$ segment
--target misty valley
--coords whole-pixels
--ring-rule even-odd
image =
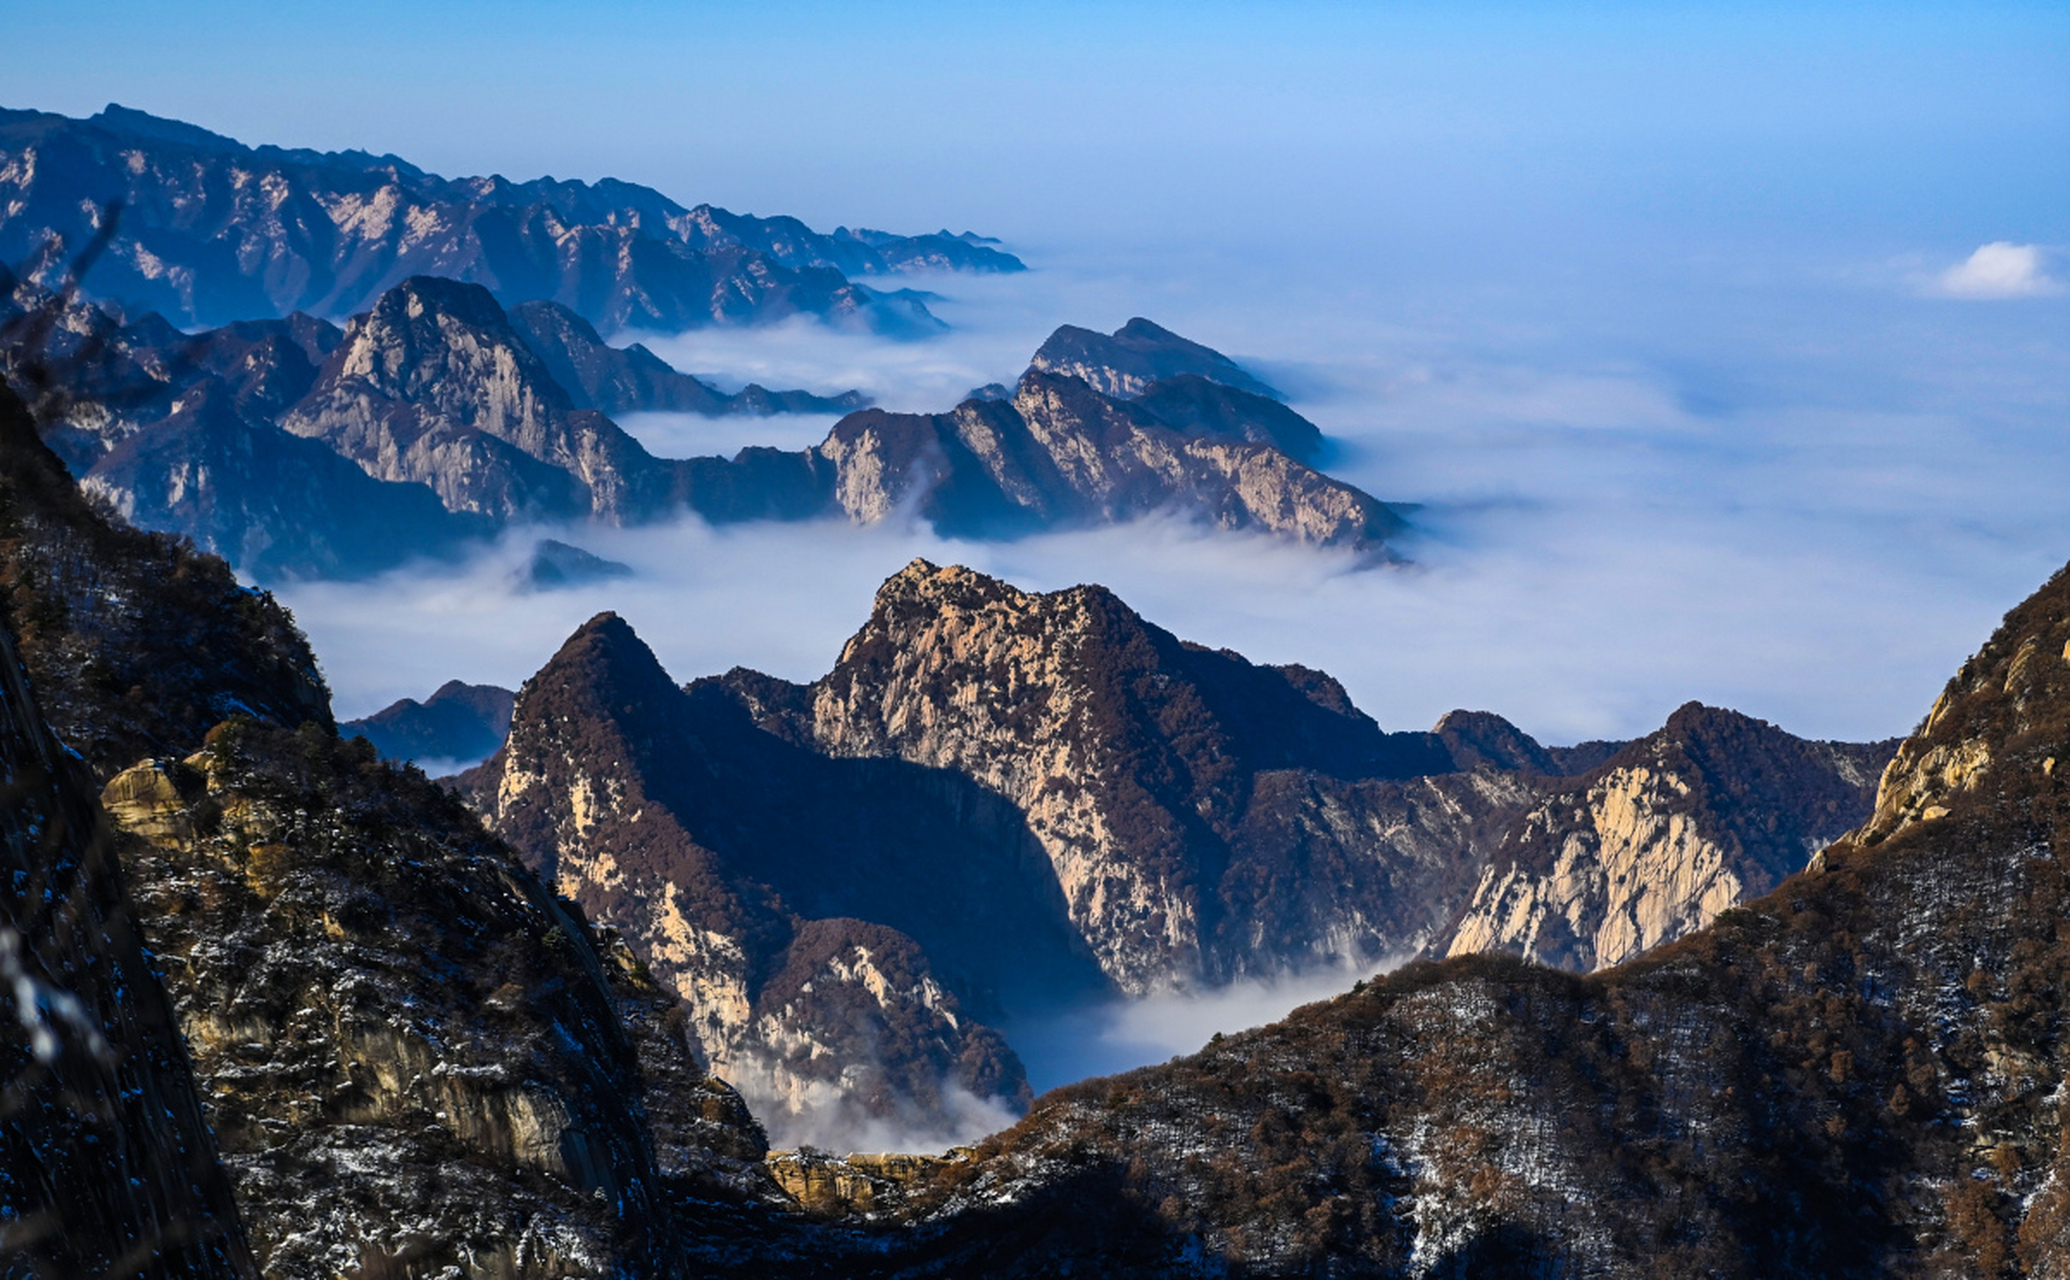
[[[2053,1276],[2070,1267],[2069,971],[2070,600],[2048,393],[2007,401],[2000,432],[1936,470],[1905,456],[1943,410],[1840,413],[1827,389],[1784,396],[1801,351],[1745,375],[1641,375],[1595,351],[1550,370],[1500,363],[1489,344],[1545,342],[1527,308],[1373,322],[1356,287],[1316,302],[1291,250],[1212,275],[1164,245],[1124,271],[973,231],[906,234],[690,206],[633,181],[441,177],[397,155],[259,145],[113,103],[92,117],[0,109],[0,1003],[0,1275],[539,1280],[575,1276]],[[1916,298],[2054,297],[2045,259],[2007,243],[1934,275]],[[1952,399],[1983,364],[1950,356]]]

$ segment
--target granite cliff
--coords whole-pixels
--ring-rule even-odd
[[[485,287],[431,277],[409,277],[340,329],[306,317],[240,324],[186,338],[153,316],[126,327],[96,308],[18,284],[16,319],[41,322],[40,352],[14,351],[15,378],[51,382],[44,434],[96,494],[135,523],[184,533],[252,573],[277,576],[356,576],[453,549],[515,521],[588,519],[628,524],[693,512],[712,522],[841,517],[860,523],[918,517],[951,537],[990,537],[1121,522],[1169,511],[1225,529],[1255,530],[1385,561],[1406,526],[1401,511],[1311,467],[1324,448],[1319,430],[1277,401],[1186,372],[1141,386],[1125,398],[1104,394],[1077,376],[1031,368],[1005,400],[971,399],[941,415],[849,412],[818,446],[796,452],[750,447],[732,457],[656,458],[604,413],[660,407],[714,412],[821,411],[854,405],[855,394],[828,399],[752,386],[728,398],[638,348],[612,349],[568,309],[537,301],[506,311]],[[1157,329],[1195,364],[1230,377],[1227,357]],[[1106,385],[1118,377],[1081,360],[1071,366]]]

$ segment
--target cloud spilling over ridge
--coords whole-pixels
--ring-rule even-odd
[[[1198,1051],[1217,1033],[1230,1033],[1280,1020],[1299,1006],[1343,994],[1357,981],[1394,968],[1398,958],[1368,963],[1352,963],[1269,978],[1244,979],[1222,988],[1199,992],[1171,992],[1134,999],[1121,999],[1049,1018],[1009,1025],[1003,1029],[1027,1068],[1030,1084],[1039,1092],[1091,1076],[1112,1074]]]
[[[791,1097],[776,1084],[772,1074],[753,1062],[729,1063],[719,1075],[738,1090],[768,1134],[772,1149],[781,1150],[809,1146],[837,1154],[889,1152],[940,1152],[957,1145],[967,1144],[1012,1125],[1020,1116],[1014,1109],[995,1099],[982,1098],[950,1081],[942,1081],[940,1114],[926,1117],[873,1115],[825,1085],[816,1086],[807,1097]]]
[[[2040,246],[1997,241],[1982,245],[1965,260],[1941,273],[1936,282],[1939,293],[1949,297],[1986,300],[2049,296],[2061,293],[2063,286],[2047,274],[2044,254]]]

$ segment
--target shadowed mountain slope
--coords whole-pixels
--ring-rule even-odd
[[[1045,1094],[1019,1126],[913,1176],[870,1216],[911,1225],[893,1253],[827,1244],[818,1257],[855,1275],[1314,1276],[2058,1277],[2070,1252],[2070,1205],[2059,1103],[2067,1070],[2062,1003],[2070,968],[2064,759],[2070,758],[2070,570],[2020,606],[1955,679],[1886,772],[1873,819],[1765,896],[1638,960],[1585,978],[1493,956],[1417,963],[1266,1027],[1222,1038],[1191,1058]]]
[[[466,762],[487,756],[503,743],[510,724],[515,695],[509,690],[489,685],[470,685],[455,679],[444,684],[423,702],[406,698],[362,719],[340,723],[341,736],[365,736],[384,758],[393,760],[434,759]]]
[[[622,620],[605,614],[583,627],[519,693],[508,743],[460,785],[544,877],[622,933],[661,979],[687,1000],[695,1033],[716,1068],[782,1112],[845,1100],[861,1115],[926,1125],[953,1109],[954,1090],[1014,1105],[1026,1100],[1020,1064],[981,1019],[996,1019],[1003,1007],[1045,1008],[1096,995],[1105,984],[1064,921],[1063,905],[1016,813],[956,774],[888,761],[834,761],[757,728],[737,700],[713,681],[679,690]]]

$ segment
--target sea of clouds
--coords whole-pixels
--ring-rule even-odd
[[[1327,263],[1214,264],[1142,254],[1124,263],[1041,259],[1027,276],[929,279],[951,331],[926,343],[882,340],[807,323],[641,337],[668,360],[725,383],[864,390],[895,410],[945,409],[976,384],[1012,380],[1057,322],[1112,328],[1138,313],[1227,351],[1274,382],[1332,438],[1330,469],[1384,498],[1420,504],[1398,565],[1375,567],[1266,536],[1214,531],[1178,514],[1004,542],[955,542],[912,522],[709,525],[694,518],[640,528],[517,529],[465,564],[415,566],[367,583],[287,585],[281,592],[314,639],[346,717],[457,678],[516,687],[594,612],[620,612],[681,681],[743,665],[804,682],[825,672],[868,613],[877,585],[914,558],[967,564],[1034,590],[1098,581],[1172,632],[1266,662],[1301,662],[1331,671],[1386,728],[1426,727],[1455,706],[1499,711],[1548,743],[1641,735],[1690,698],[1735,707],[1805,736],[1865,740],[1906,733],[2000,615],[2069,559],[2070,359],[2046,250],[2011,263],[1985,246],[1966,256],[1619,265],[1577,274],[1509,264],[1499,280],[1350,274]],[[1038,1089],[1161,1060],[1345,989],[1361,972],[1330,970],[1100,1006],[1005,1028]],[[975,1138],[1010,1119],[995,1102],[965,1097],[945,1115],[905,1121],[865,1116],[836,1101],[797,1113],[765,1106],[777,1140],[846,1149],[932,1149]],[[658,454],[728,453],[748,443],[803,447],[824,436],[828,418],[717,419],[641,414],[625,424]],[[516,587],[533,542],[554,535],[633,567],[632,578],[545,592]]]

